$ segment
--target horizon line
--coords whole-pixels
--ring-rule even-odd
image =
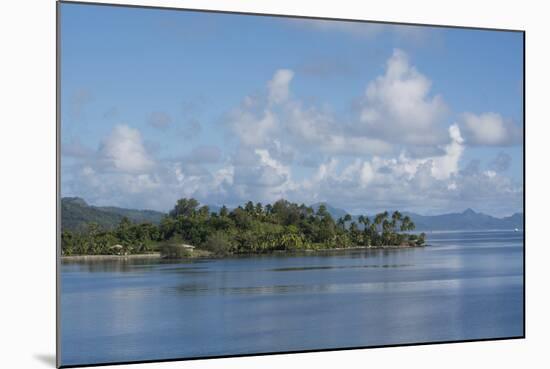
[[[420,216],[424,216],[426,217],[447,215],[454,214],[462,214],[470,210],[476,214],[486,215],[497,219],[501,219],[511,217],[517,214],[524,215],[524,211],[522,210],[513,212],[510,215],[498,216],[481,211],[477,211],[469,207],[461,211],[459,210],[449,210],[446,212],[432,214],[428,214],[407,210],[399,210],[402,213],[408,213]],[[95,205],[90,202],[81,196],[61,196],[61,200],[68,199],[81,199],[89,206],[98,208],[111,207],[140,211],[151,211],[168,214],[171,209],[165,210],[164,211],[147,208],[137,208],[114,205]],[[320,201],[307,205],[309,204],[302,203],[309,207],[321,204],[327,205],[334,209],[343,211],[351,216],[357,216],[361,215],[366,216],[374,216],[377,212],[370,214],[359,214],[353,213],[343,208],[334,206],[326,201]],[[218,207],[226,206],[229,210],[233,210],[237,208],[241,205],[233,206],[224,204],[220,205],[216,204],[208,204],[197,200],[201,206]],[[301,204],[282,198],[272,202],[262,203],[263,206],[274,203],[281,200],[289,201],[290,203]],[[390,211],[388,207],[385,211],[389,212],[398,210],[394,208]],[[257,202],[249,200],[256,204]],[[248,202],[247,200],[242,205]]]

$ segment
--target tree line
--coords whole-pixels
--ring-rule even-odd
[[[158,250],[164,246],[180,243],[186,243],[218,255],[264,253],[279,251],[318,250],[323,249],[346,248],[358,246],[374,247],[389,246],[422,246],[425,242],[425,234],[413,234],[405,233],[415,229],[414,222],[407,216],[403,216],[398,210],[392,213],[382,212],[370,218],[361,214],[355,222],[349,214],[337,219],[332,218],[325,205],[320,205],[316,212],[312,207],[281,200],[266,205],[249,202],[230,211],[225,205],[217,212],[211,212],[208,206],[201,206],[196,199],[179,199],[174,207],[162,220],[159,225],[148,223],[133,223],[125,217],[114,230],[106,230],[95,223],[89,223],[86,230],[81,232],[62,231],[62,255],[127,254],[146,253]]]

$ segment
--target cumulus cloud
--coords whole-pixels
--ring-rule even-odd
[[[349,117],[337,116],[326,106],[307,105],[300,100],[292,97],[291,86],[295,73],[287,69],[277,70],[272,78],[267,84],[265,99],[260,96],[247,96],[238,108],[234,109],[227,117],[228,123],[241,145],[266,148],[274,139],[289,142],[300,151],[319,151],[324,154],[337,155],[373,155],[388,154],[396,150],[397,145],[409,145],[411,154],[419,157],[445,153],[436,149],[450,140],[446,132],[449,126],[443,122],[447,108],[441,96],[430,96],[431,83],[428,78],[421,74],[409,63],[407,55],[396,49],[388,61],[385,73],[368,84],[360,105],[360,113],[358,117],[353,116]]]
[[[267,110],[258,115],[245,109],[235,109],[230,115],[231,125],[234,132],[240,140],[243,145],[250,146],[262,146],[269,140],[272,134],[277,128],[277,118],[271,111]]]
[[[387,62],[385,74],[377,78],[367,86],[362,104],[360,115],[360,120],[366,133],[388,140],[417,145],[431,145],[440,143],[445,138],[443,120],[448,108],[440,95],[430,96],[431,81],[410,64],[407,54],[397,48]]]
[[[460,159],[464,150],[463,143],[464,141],[461,135],[459,127],[456,124],[449,127],[449,135],[451,139],[451,143],[445,146],[445,155],[439,156],[429,159],[433,162],[432,171],[433,176],[438,179],[447,179],[453,174],[457,172]]]
[[[148,171],[154,165],[154,161],[150,158],[143,144],[141,134],[138,130],[125,125],[117,125],[107,137],[102,142],[99,154],[100,160],[107,165],[117,170],[124,172],[131,172],[135,173]]]
[[[478,163],[461,170],[459,164],[464,148],[464,143],[458,126],[454,125],[448,130],[451,142],[444,147],[445,155],[420,159],[412,158],[403,153],[396,157],[387,158],[376,156],[370,159],[357,158],[346,164],[335,158],[331,158],[321,164],[310,178],[296,184],[288,191],[289,197],[311,202],[324,201],[337,204],[352,212],[376,211],[390,208],[397,208],[415,211],[436,213],[463,209],[469,207],[504,214],[514,212],[521,207],[523,190],[521,184],[516,182],[494,170],[480,170]]]
[[[375,211],[393,208],[424,212],[439,212],[474,207],[479,210],[496,209],[501,212],[513,212],[522,207],[522,185],[503,174],[510,166],[511,157],[502,152],[485,168],[475,161],[464,167],[462,161],[468,145],[495,145],[514,142],[521,133],[495,113],[474,114],[466,113],[455,125],[446,123],[447,107],[442,97],[432,94],[430,79],[417,71],[403,51],[395,50],[388,60],[383,74],[367,84],[359,105],[359,114],[336,114],[329,106],[303,102],[293,94],[294,70],[277,69],[261,93],[244,97],[241,104],[224,115],[222,122],[232,139],[223,150],[218,146],[200,145],[189,149],[188,153],[175,159],[156,159],[153,145],[144,142],[140,131],[127,125],[117,125],[102,140],[97,150],[83,150],[76,145],[63,144],[63,155],[72,155],[76,170],[63,180],[69,193],[84,196],[93,203],[167,210],[181,197],[194,197],[203,203],[236,205],[248,200],[270,202],[281,198],[307,203],[325,201],[353,212]],[[187,117],[189,138],[197,135],[202,128],[192,113]],[[150,125],[161,129],[170,125],[171,120],[162,114],[150,117]],[[186,130],[180,125],[180,133]]]
[[[63,186],[64,194],[83,196],[92,203],[100,205],[111,205],[135,208],[149,208],[164,211],[172,207],[177,199],[183,197],[194,197],[214,200],[223,198],[224,187],[230,187],[233,175],[231,168],[226,167],[216,170],[208,170],[203,165],[219,161],[217,149],[212,147],[198,147],[191,151],[189,155],[179,160],[155,160],[141,142],[141,135],[138,130],[122,125],[113,128],[112,132],[103,140],[95,153],[86,158],[82,157],[70,175],[65,176]]]
[[[299,100],[291,99],[290,84],[294,75],[291,70],[277,70],[267,85],[267,97],[265,101],[260,97],[247,96],[239,107],[230,112],[226,118],[229,126],[242,145],[251,147],[272,148],[275,142],[284,142],[301,151],[313,150],[331,154],[351,155],[356,154],[363,155],[375,153],[388,153],[392,148],[389,143],[380,139],[363,135],[356,135],[347,125],[340,121],[329,111],[320,109],[314,106],[306,106]]]
[[[236,205],[249,200],[271,202],[281,198],[308,203],[326,201],[352,211],[376,211],[386,208],[395,208],[425,212],[457,210],[470,206],[479,210],[482,205],[491,209],[500,209],[503,213],[515,211],[521,206],[522,186],[502,174],[495,168],[481,170],[475,163],[461,170],[459,164],[465,146],[459,127],[453,124],[448,131],[450,142],[442,147],[444,155],[424,158],[409,157],[405,151],[395,157],[356,157],[351,160],[332,156],[321,162],[311,174],[300,178],[294,176],[292,166],[285,164],[265,148],[239,147],[232,158],[220,161],[216,147],[199,146],[183,159],[166,161],[153,159],[141,143],[140,132],[127,126],[117,126],[103,141],[93,158],[83,161],[66,186],[65,192],[83,196],[93,203],[168,210],[179,197],[194,197],[203,203]],[[213,168],[203,166],[208,162],[217,163]]]
[[[275,158],[270,154],[269,150],[261,149],[241,148],[237,152],[232,162],[227,164],[225,167],[219,170],[219,175],[223,174],[224,182],[218,186],[214,197],[223,203],[232,205],[236,205],[248,200],[253,199],[264,202],[271,201],[287,197],[289,191],[294,185],[291,172],[291,168]]]
[[[488,112],[477,115],[472,113],[463,113],[461,124],[465,133],[466,139],[469,144],[478,145],[487,145],[502,146],[520,143],[522,138],[522,130],[511,121],[505,121],[501,115],[493,112]]]
[[[286,101],[289,97],[289,85],[294,76],[294,72],[288,69],[278,69],[272,79],[268,82],[269,100],[270,103],[278,104]]]
[[[338,122],[334,116],[327,112],[318,109],[314,107],[306,108],[299,102],[291,102],[286,106],[284,122],[286,132],[290,133],[292,139],[297,140],[308,148],[316,147],[320,150],[332,154],[350,154],[365,155],[375,153],[387,153],[392,149],[389,143],[379,139],[366,136],[355,135],[344,125]]]

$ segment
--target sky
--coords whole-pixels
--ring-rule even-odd
[[[91,204],[168,211],[178,198],[193,197],[204,204],[236,206],[248,201],[271,203],[282,198],[307,205],[323,201],[354,214],[368,214],[387,209],[436,214],[473,209],[497,216],[507,216],[523,210],[523,33],[515,32],[398,25],[89,5],[61,3],[61,196],[80,196]]]

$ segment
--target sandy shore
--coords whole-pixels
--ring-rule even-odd
[[[133,259],[156,258],[161,258],[160,253],[151,253],[147,254],[143,254],[121,255],[85,255],[63,256],[61,258],[62,261],[68,261],[91,260],[118,260]]]
[[[118,255],[84,255],[64,256],[60,257],[62,261],[99,261],[137,259],[143,259],[150,258],[157,259],[161,258],[160,253],[150,253],[148,254],[135,254],[122,256]],[[340,248],[320,249],[316,250],[312,249],[287,251],[281,250],[274,251],[271,253],[277,255],[284,254],[293,254],[302,252],[311,253],[338,251],[367,250],[401,249],[416,248],[422,248],[430,245],[414,246],[398,246],[394,245],[390,246],[357,246],[345,248]],[[196,255],[195,257],[183,258],[184,259],[189,259],[209,257],[212,258],[223,258],[223,256],[205,255]],[[265,254],[240,254],[240,256],[249,255],[247,256],[262,255],[267,255]]]

